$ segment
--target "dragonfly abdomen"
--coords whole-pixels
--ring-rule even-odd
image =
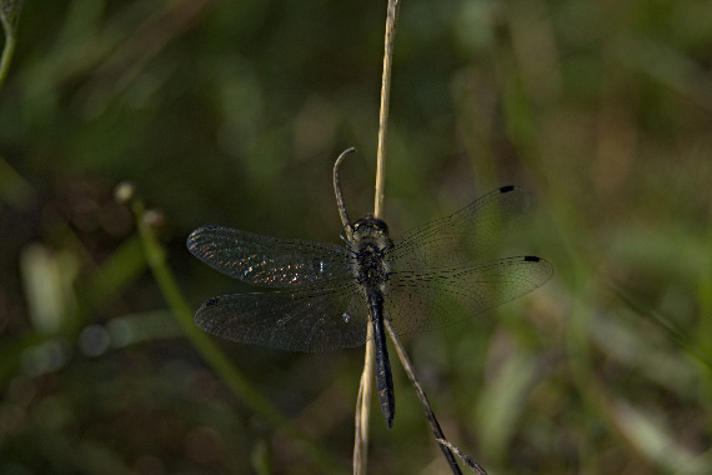
[[[376,383],[379,401],[380,406],[388,427],[391,429],[395,413],[395,404],[392,375],[387,348],[385,330],[383,320],[383,295],[378,289],[372,289],[367,292],[367,298],[369,309],[369,315],[373,328],[373,332],[375,355],[375,367]]]

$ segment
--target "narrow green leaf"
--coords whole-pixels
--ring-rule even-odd
[[[661,313],[645,302],[642,298],[635,296],[632,290],[625,288],[621,283],[611,280],[607,283],[612,292],[636,314],[645,318],[652,322],[665,331],[669,338],[682,349],[702,363],[708,368],[712,370],[712,355],[708,354],[705,349],[699,345],[685,327],[679,324],[673,319]]]
[[[0,22],[2,22],[5,36],[5,43],[0,62],[0,86],[4,80],[14,51],[16,36],[17,25],[23,0],[0,0]]]

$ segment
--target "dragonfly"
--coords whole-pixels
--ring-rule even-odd
[[[544,284],[553,274],[553,267],[541,257],[526,255],[487,260],[487,254],[504,236],[517,218],[526,212],[530,203],[529,193],[517,186],[503,186],[480,197],[459,211],[411,230],[398,240],[391,240],[386,222],[369,215],[352,222],[347,214],[339,181],[339,166],[352,147],[338,156],[333,169],[333,187],[342,224],[341,244],[272,237],[222,226],[203,226],[193,231],[187,239],[187,248],[194,256],[223,274],[263,289],[259,291],[212,297],[195,312],[195,323],[203,332],[237,342],[299,352],[325,352],[364,345],[367,340],[367,327],[371,324],[374,346],[376,383],[380,406],[388,427],[392,427],[395,411],[393,384],[384,327],[386,318],[398,335],[406,337],[420,331],[466,320],[527,293]]]

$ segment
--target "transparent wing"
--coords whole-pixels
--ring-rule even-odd
[[[348,266],[347,250],[344,246],[301,240],[289,240],[260,235],[227,227],[205,226],[194,230],[189,236],[186,244],[189,251],[196,257],[220,272],[250,284],[274,288],[294,288],[331,280],[342,280],[351,278]]]
[[[423,272],[411,271],[402,271],[390,273],[385,301],[386,310],[398,334],[409,335],[419,330],[441,325],[454,323],[462,319],[467,319],[530,292],[545,283],[553,274],[553,268],[546,260],[532,256],[521,256],[501,259],[478,266],[454,268],[445,268]]]
[[[504,234],[513,220],[524,213],[528,209],[530,200],[529,195],[525,190],[512,186],[504,186],[479,198],[466,207],[448,216],[436,220],[410,231],[389,250],[386,257],[394,270],[414,270],[426,268],[455,266],[472,256],[483,256]]]
[[[241,343],[253,344],[291,351],[319,352],[359,346],[365,343],[368,318],[364,299],[355,284],[347,283],[340,286],[327,289],[316,287],[228,295],[209,299],[195,313],[195,324],[205,332]]]

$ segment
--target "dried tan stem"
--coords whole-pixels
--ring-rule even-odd
[[[383,208],[385,173],[386,140],[389,109],[390,89],[392,62],[392,53],[398,9],[400,4],[399,0],[389,0],[387,10],[386,26],[384,42],[383,68],[381,88],[377,154],[377,161],[376,180],[374,202],[374,218],[381,218]]]
[[[385,170],[385,145],[389,106],[393,43],[398,10],[399,6],[399,0],[388,0],[384,44],[383,67],[381,88],[377,154],[377,164],[374,203],[374,217],[380,218],[382,214],[384,194]],[[355,414],[355,431],[353,461],[353,474],[366,474],[370,405],[373,382],[374,352],[373,336],[372,326],[368,325],[366,349]]]

